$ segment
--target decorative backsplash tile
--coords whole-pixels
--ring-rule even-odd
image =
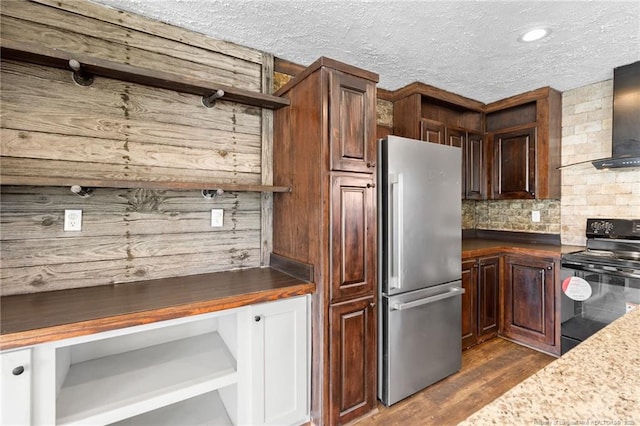
[[[462,229],[475,229],[558,234],[560,233],[560,200],[489,200],[485,201],[463,201]],[[535,209],[540,212],[540,222],[532,222],[532,213]]]

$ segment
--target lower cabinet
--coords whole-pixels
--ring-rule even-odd
[[[104,424],[133,425],[214,424],[218,425],[267,424],[300,424],[308,421],[309,346],[308,341],[309,325],[307,317],[308,295],[261,305],[250,306],[137,326],[68,339],[2,353],[2,399],[0,408],[3,424],[60,424],[69,425]],[[17,383],[22,378],[30,379],[31,383]],[[11,392],[5,393],[5,385],[11,386]],[[22,374],[16,374],[21,366],[25,368]]]
[[[252,424],[278,425],[289,425],[308,420],[309,406],[309,380],[310,370],[309,361],[310,343],[306,325],[308,313],[306,304],[297,299],[291,299],[252,306],[253,325],[252,330],[252,342],[253,346],[252,367],[253,374],[252,387],[252,409],[253,417]]]
[[[368,297],[330,306],[330,385],[332,396],[330,403],[330,417],[329,424],[344,424],[369,412],[376,407],[377,382],[376,353],[377,349],[376,338],[376,314],[374,298]]]
[[[466,292],[462,297],[462,349],[468,348],[497,335],[498,331],[499,304],[500,268],[500,256],[466,259],[462,264],[462,285]]]
[[[31,349],[21,349],[0,354],[0,425],[31,425],[32,373],[32,361],[31,357],[32,353]]]
[[[558,308],[555,280],[556,260],[550,258],[510,255],[505,255],[504,260],[504,278],[503,289],[504,307],[500,327],[500,332],[503,336],[553,354],[559,354],[559,338],[556,326],[558,322],[556,318],[556,312]]]

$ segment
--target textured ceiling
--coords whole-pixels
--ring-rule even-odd
[[[278,57],[306,66],[322,55],[376,72],[380,75],[379,87],[394,90],[414,81],[419,81],[486,103],[546,85],[563,91],[612,78],[612,68],[640,60],[640,0],[613,1],[459,1],[343,0],[339,1],[237,0],[93,0],[100,3],[139,14],[235,43],[271,53]],[[527,29],[540,25],[551,28],[551,35],[541,41],[527,44],[518,41],[518,37]]]

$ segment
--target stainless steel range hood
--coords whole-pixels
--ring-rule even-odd
[[[613,118],[612,157],[591,161],[597,169],[631,167],[640,167],[640,61],[634,63],[614,68],[613,91]]]

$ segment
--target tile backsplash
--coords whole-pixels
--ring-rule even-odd
[[[488,200],[486,201],[463,201],[463,229],[474,229],[539,233],[560,234],[560,200]],[[532,213],[535,209],[540,212],[540,222],[532,222]]]

